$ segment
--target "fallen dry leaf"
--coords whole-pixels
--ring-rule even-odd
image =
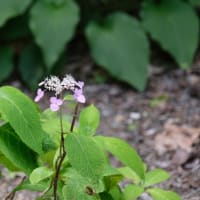
[[[164,129],[162,133],[156,135],[155,140],[155,148],[158,152],[158,153],[162,154],[168,151],[181,149],[182,150],[188,154],[191,153],[193,144],[196,143],[200,136],[200,128],[196,128],[190,127],[186,125],[178,125],[168,122],[165,123]]]

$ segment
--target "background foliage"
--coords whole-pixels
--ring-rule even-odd
[[[152,40],[159,44],[161,49],[165,50],[172,57],[179,67],[186,69],[190,67],[197,49],[199,40],[199,19],[197,13],[200,1],[196,0],[126,0],[122,1],[114,0],[39,0],[9,0],[0,2],[0,82],[4,81],[15,72],[20,72],[21,79],[31,88],[35,88],[39,80],[53,70],[57,70],[58,66],[63,66],[70,50],[68,47],[70,42],[81,35],[87,40],[91,55],[96,63],[104,68],[115,77],[128,83],[141,91],[145,89],[148,77],[148,64],[150,61],[150,42]]]

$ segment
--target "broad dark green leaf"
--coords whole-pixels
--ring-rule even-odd
[[[137,20],[127,15],[120,13],[116,13],[111,15],[105,19],[104,23],[100,24],[95,22],[89,24],[86,30],[86,34],[91,50],[92,55],[97,63],[101,65],[105,68],[114,76],[120,79],[125,81],[134,86],[140,91],[144,90],[146,84],[147,78],[147,67],[149,60],[149,54],[148,41],[145,34]]]
[[[11,128],[9,124],[6,124],[0,127],[0,150],[11,163],[19,169],[28,174],[35,168],[37,167],[36,156],[36,154],[25,145],[19,138],[15,133],[13,129]]]
[[[13,62],[13,51],[12,49],[8,47],[3,47],[5,48],[0,48],[0,82],[4,80],[10,76],[12,72],[14,67]]]
[[[102,178],[104,174],[104,171],[107,165],[104,155],[104,153],[93,139],[92,137],[81,135],[71,134],[67,134],[65,141],[65,145],[70,164],[83,176],[89,178],[95,182],[93,183],[98,183],[100,178]]]
[[[30,88],[35,89],[37,88],[38,83],[42,76],[44,72],[44,64],[42,61],[42,57],[40,53],[39,54],[39,50],[36,46],[32,45],[28,45],[30,46],[25,47],[21,53],[20,55],[19,64],[19,69],[23,80]]]
[[[194,6],[200,6],[200,1],[198,0],[189,0],[190,3]]]
[[[36,152],[40,154],[43,153],[42,148],[42,142],[46,135],[42,129],[40,123],[40,118],[39,113],[34,103],[25,95],[17,89],[13,87],[7,86],[5,86],[0,88],[0,112],[5,120],[9,122],[12,127],[23,142],[29,147]]]
[[[111,137],[97,136],[99,137],[95,137],[96,140],[101,142],[104,146],[104,148],[110,152],[120,161],[124,164],[131,168],[143,181],[144,179],[144,175],[145,171],[144,170],[144,166],[143,162],[141,158],[138,154],[129,144],[122,140],[117,138]]]
[[[32,1],[32,0],[1,0],[0,3],[0,26],[4,25],[5,22],[10,18],[18,15],[24,12],[25,10],[29,5]]]
[[[159,188],[152,188],[154,189],[150,189],[146,191],[152,196],[154,200],[181,200],[181,198],[177,193],[170,191],[166,191]]]
[[[45,62],[49,69],[51,69],[53,65],[57,60],[64,49],[67,42],[69,42],[73,36],[75,29],[79,19],[79,10],[76,4],[73,0],[67,0],[60,6],[56,6],[50,3],[43,1],[37,1],[31,11],[30,27],[35,37],[36,41],[41,48],[44,55]]]
[[[13,18],[9,20],[8,21],[4,26],[0,28],[1,41],[9,42],[15,40],[23,38],[26,38],[31,35],[28,25],[28,21],[29,17],[28,18],[28,13],[21,15]]]
[[[190,5],[182,1],[178,0],[163,0],[160,4],[156,4],[149,2],[145,1],[141,15],[143,20],[143,24],[146,30],[150,33],[151,37],[155,40],[167,51],[171,54],[180,66],[184,69],[190,67],[192,61],[194,56],[194,54],[198,44],[199,32],[199,22],[198,18],[193,9]]]
[[[140,197],[140,195],[144,192],[144,188],[141,187],[136,185],[129,185],[127,186],[126,186],[123,193],[124,195],[125,200],[134,200],[139,197]]]
[[[166,180],[170,177],[169,173],[168,173],[165,171],[161,169],[155,169],[153,170],[152,170],[146,173],[145,176],[145,180],[144,187],[147,187],[152,185],[157,184]]]
[[[67,175],[66,173],[66,178],[65,185],[63,188],[63,192],[64,200],[70,200],[68,199],[79,200],[97,200],[97,196],[96,198],[95,195],[89,195],[88,192],[96,192],[96,190],[91,180],[89,180],[82,176],[76,171],[73,169],[69,169]]]
[[[93,105],[87,106],[89,107],[84,108],[80,114],[79,119],[79,132],[84,135],[94,135],[96,130],[97,129],[99,125],[100,115],[99,110]]]

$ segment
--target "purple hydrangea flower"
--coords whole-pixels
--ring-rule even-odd
[[[50,100],[50,107],[51,111],[58,111],[60,107],[63,103],[63,100],[59,99],[56,97],[51,97]]]
[[[81,103],[85,103],[86,101],[86,99],[84,95],[83,96],[83,92],[82,89],[75,89],[74,94],[73,96],[76,101]]]
[[[82,91],[83,85],[84,87],[84,82],[82,81],[78,81],[77,83],[77,87],[78,85]]]
[[[37,91],[37,95],[35,98],[35,102],[37,102],[41,100],[44,95],[44,91],[49,91],[54,92],[54,94],[55,96],[50,98],[50,109],[53,111],[58,111],[64,100],[57,98],[58,95],[65,91],[71,91],[73,94],[75,100],[80,103],[85,103],[86,101],[86,99],[83,93],[84,82],[80,81],[76,81],[71,75],[65,75],[65,76],[62,80],[60,79],[56,76],[51,76],[44,79],[45,80],[39,83],[39,87],[40,87],[44,88],[42,89],[39,88]]]
[[[35,102],[39,102],[43,97],[44,95],[44,91],[43,90],[39,88],[37,91],[37,95],[34,100]]]

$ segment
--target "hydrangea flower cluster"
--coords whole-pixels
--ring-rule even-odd
[[[55,93],[55,96],[50,97],[50,109],[53,111],[58,111],[60,107],[63,103],[63,100],[59,98],[60,94],[65,90],[70,91],[73,93],[73,96],[76,101],[80,103],[85,103],[86,100],[84,94],[83,96],[83,92],[84,82],[80,81],[76,81],[71,75],[65,75],[65,77],[61,80],[56,76],[52,76],[45,78],[45,80],[39,83],[39,87],[40,87],[37,91],[37,95],[34,100],[36,101],[34,102],[39,102],[43,97],[45,93],[45,91],[51,91]]]

